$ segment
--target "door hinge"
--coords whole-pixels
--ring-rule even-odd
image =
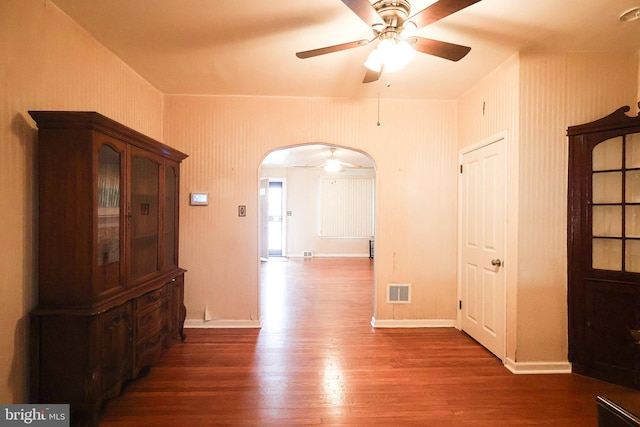
[[[463,172],[463,166],[461,163],[460,168],[460,174],[464,173]]]
[[[462,300],[459,300],[459,309],[462,309]]]

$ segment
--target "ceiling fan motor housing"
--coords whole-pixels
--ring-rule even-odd
[[[387,28],[383,29],[377,28],[374,25],[374,30],[387,32],[387,29],[396,32],[400,29],[409,15],[411,7],[409,2],[406,0],[380,0],[373,4],[373,7],[385,23]]]

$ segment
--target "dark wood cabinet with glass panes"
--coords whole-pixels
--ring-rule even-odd
[[[640,116],[632,117],[628,115],[630,107],[623,107],[608,116],[587,124],[569,127],[568,234],[568,277],[569,357],[574,372],[634,388],[640,389]]]
[[[172,343],[184,337],[184,271],[178,264],[179,167],[186,155],[94,112],[30,111],[38,126],[38,196],[39,200],[38,307],[31,312],[31,403],[71,403],[73,425],[97,425],[99,412],[104,400],[118,395],[124,383],[139,376],[143,369],[153,364]]]

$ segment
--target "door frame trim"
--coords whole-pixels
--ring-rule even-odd
[[[508,315],[507,304],[508,299],[507,292],[507,285],[508,269],[510,265],[508,258],[508,230],[509,206],[508,201],[510,196],[508,182],[510,178],[508,156],[509,152],[508,141],[508,131],[502,131],[469,146],[465,147],[459,151],[458,160],[458,168],[462,163],[463,157],[467,154],[498,142],[504,141],[504,207],[505,217],[504,234],[503,238],[504,252],[503,260],[507,259],[504,267],[504,280],[503,284],[504,290],[504,324],[502,325],[504,333],[503,351],[501,355],[496,355],[501,359],[503,364],[507,364],[507,340],[508,324],[507,319]],[[462,331],[462,313],[458,301],[462,301],[462,211],[463,207],[462,186],[462,173],[458,173],[458,219],[457,232],[458,236],[457,255],[457,275],[456,328]]]

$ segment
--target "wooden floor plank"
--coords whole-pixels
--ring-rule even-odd
[[[204,426],[227,425],[247,426],[320,425],[418,425],[439,427],[490,426],[597,426],[595,399],[598,394],[625,399],[638,399],[638,392],[577,375],[513,375],[489,352],[463,333],[453,328],[413,329],[373,329],[370,324],[373,308],[373,261],[369,259],[328,259],[315,258],[263,263],[261,268],[263,329],[188,329],[185,343],[174,345],[148,375],[130,384],[120,397],[108,402],[100,426]]]

